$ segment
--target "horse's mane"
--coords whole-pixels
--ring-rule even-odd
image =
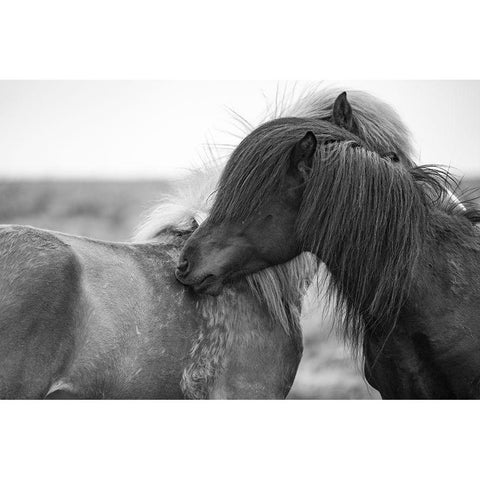
[[[173,194],[165,195],[160,201],[158,207],[152,210],[133,236],[135,241],[149,240],[159,231],[170,225],[180,228],[189,228],[192,217],[198,224],[206,217],[213,203],[213,195],[221,172],[224,166],[213,155],[209,144],[209,158],[207,163],[200,168],[193,170],[191,175],[176,183]],[[369,93],[349,89],[348,97],[359,132],[360,137],[370,149],[382,153],[394,152],[407,164],[412,165],[413,146],[409,130],[392,107]],[[290,94],[285,91],[281,94],[277,91],[274,104],[267,107],[261,123],[265,123],[285,117],[291,117],[318,120],[330,120],[334,102],[343,89],[324,86],[320,84],[303,90],[297,96],[293,90]],[[237,113],[231,111],[244,133],[249,134],[254,129],[253,124]]]
[[[151,242],[169,232],[192,232],[207,216],[221,169],[220,165],[211,165],[194,171],[186,178],[176,183],[173,188],[173,192],[164,196],[158,205],[150,212],[133,237],[133,242]],[[267,309],[271,317],[280,323],[286,332],[290,334],[298,332],[301,304],[301,300],[318,267],[318,263],[313,256],[305,253],[284,264],[269,268],[248,276],[245,280],[251,292]],[[227,311],[223,297],[228,298],[225,294],[216,299],[203,298],[201,307],[211,313],[206,316],[214,318],[217,314],[217,307]]]
[[[472,223],[480,221],[480,211],[470,202],[462,197],[460,205],[451,192],[456,189],[453,178],[447,171],[435,166],[401,166],[373,151],[343,130],[337,128],[324,120],[285,118],[264,124],[243,141],[235,151],[224,171],[210,217],[214,223],[227,218],[241,220],[250,217],[275,190],[281,191],[290,162],[292,148],[304,135],[306,131],[313,131],[319,143],[309,179],[306,184],[296,228],[298,237],[303,242],[305,250],[317,253],[326,264],[332,274],[329,278],[331,292],[340,293],[336,297],[338,311],[342,313],[342,330],[355,348],[359,347],[364,334],[380,326],[388,331],[393,327],[412,284],[413,272],[425,237],[430,227],[427,213],[433,209],[458,219],[465,228],[473,231]]]
[[[311,251],[315,251],[328,267],[331,273],[329,280],[330,291],[336,294],[337,309],[342,313],[341,328],[357,352],[364,337],[380,327],[387,336],[392,330],[412,287],[416,265],[426,242],[436,234],[436,212],[453,217],[457,230],[474,233],[473,223],[480,219],[480,211],[464,198],[461,205],[451,198],[451,192],[455,187],[454,180],[446,170],[435,166],[417,166],[407,169],[395,167],[389,159],[351,142],[339,142],[320,147],[304,194],[297,225],[298,236]]]
[[[149,241],[162,232],[168,229],[180,231],[190,231],[195,224],[199,225],[208,215],[214,196],[214,192],[223,166],[216,162],[212,161],[202,167],[192,170],[189,175],[171,184],[172,191],[160,198],[156,207],[149,211],[143,221],[137,228],[133,238],[135,242]]]
[[[348,100],[352,107],[352,112],[358,131],[357,137],[335,126],[331,120],[335,100],[342,90],[337,88],[327,88],[320,85],[306,90],[297,95],[277,94],[275,104],[269,107],[260,125],[255,129],[237,113],[237,119],[247,135],[233,151],[231,160],[226,167],[231,170],[236,161],[235,157],[245,165],[244,160],[250,155],[251,161],[248,167],[251,174],[246,184],[254,190],[259,183],[268,189],[275,183],[279,172],[285,165],[278,165],[274,168],[264,168],[268,162],[257,149],[265,146],[265,154],[274,159],[274,155],[286,153],[282,149],[286,142],[275,145],[275,139],[284,134],[292,141],[296,130],[290,126],[298,125],[322,135],[324,141],[355,139],[371,150],[383,155],[394,153],[406,167],[415,165],[413,158],[414,150],[409,130],[392,107],[374,96],[362,91],[348,91]],[[226,196],[235,196],[233,192],[244,187],[243,183],[235,183],[239,177],[225,171],[220,184],[222,189],[228,192]],[[264,137],[269,136],[272,129],[277,130],[270,140]],[[235,214],[237,206],[232,210],[227,214]],[[224,181],[227,177],[231,179],[226,186]],[[253,209],[259,205],[251,205]],[[303,134],[308,130],[301,130]]]

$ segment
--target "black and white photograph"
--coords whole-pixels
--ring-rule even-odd
[[[471,478],[476,469],[480,389],[480,73],[478,69],[478,16],[467,3],[425,5],[418,2],[262,2],[176,2],[88,0],[84,2],[0,0],[0,409],[2,468],[5,478],[151,478],[194,479],[345,478],[352,479]]]
[[[479,398],[480,331],[479,235],[480,138],[472,133],[480,131],[480,81],[352,82],[354,86],[319,83],[282,82],[3,81],[0,85],[0,150],[3,179],[0,190],[2,286],[1,398],[154,399],[443,399]]]

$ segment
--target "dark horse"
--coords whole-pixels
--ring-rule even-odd
[[[196,191],[200,189],[202,197],[190,198],[198,210],[185,208],[181,201],[170,201],[162,205],[142,229],[136,243],[109,243],[21,226],[5,226],[0,229],[0,265],[2,274],[0,285],[0,398],[284,398],[290,390],[302,354],[302,342],[299,324],[300,305],[306,284],[307,263],[314,266],[306,257],[299,257],[289,264],[261,272],[238,282],[215,299],[194,294],[176,281],[174,271],[181,248],[196,226],[195,222],[209,189],[202,191],[196,176]]]
[[[208,218],[186,243],[177,270],[177,279],[199,292],[217,294],[229,283],[243,276],[290,260],[301,252],[312,252],[325,263],[330,273],[329,287],[336,295],[336,304],[343,318],[340,328],[356,349],[363,352],[365,374],[368,381],[385,398],[480,398],[480,250],[479,211],[465,202],[461,203],[452,195],[449,175],[439,168],[413,165],[408,144],[396,141],[405,137],[388,116],[370,116],[371,124],[365,120],[364,111],[352,107],[343,93],[329,104],[331,114],[326,116],[324,108],[316,110],[315,97],[310,97],[291,115],[265,123],[248,135],[232,153],[219,183],[218,192]]]

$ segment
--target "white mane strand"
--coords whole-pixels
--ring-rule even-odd
[[[138,242],[152,241],[161,231],[170,228],[181,230],[191,229],[193,219],[200,225],[208,215],[213,198],[215,190],[223,165],[211,164],[200,169],[194,170],[185,178],[174,183],[172,192],[163,196],[157,206],[149,212],[134,234],[133,241]]]

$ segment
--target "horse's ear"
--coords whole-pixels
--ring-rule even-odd
[[[353,132],[354,128],[354,123],[352,109],[350,104],[348,101],[346,92],[342,92],[336,99],[334,103],[332,119],[334,124],[351,132]]]
[[[303,177],[306,177],[312,168],[313,159],[317,146],[317,140],[312,131],[308,131],[302,139],[296,143],[293,149],[291,159],[291,167],[300,172]]]

